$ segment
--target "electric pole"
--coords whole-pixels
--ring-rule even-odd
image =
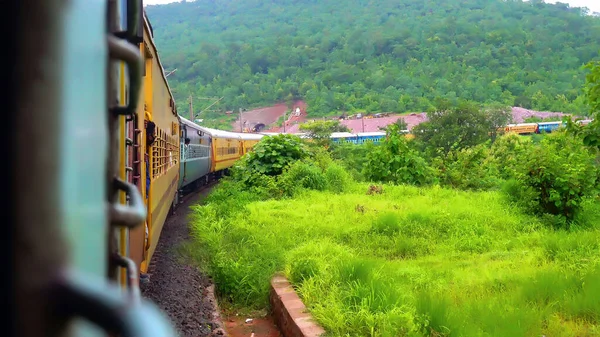
[[[362,132],[364,133],[365,132],[364,123],[364,116],[361,116],[362,124]]]
[[[286,131],[286,124],[287,114],[287,110],[285,110],[284,113],[283,128],[283,132],[285,135]]]
[[[240,132],[243,132],[242,114],[242,108],[239,108],[239,112],[240,126]]]

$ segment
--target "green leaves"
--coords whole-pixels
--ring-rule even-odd
[[[319,145],[330,145],[330,137],[333,132],[348,132],[350,131],[347,127],[343,125],[337,120],[326,120],[324,121],[317,121],[306,123],[300,125],[300,130],[306,132],[308,137],[315,140]]]
[[[512,117],[510,111],[507,107],[500,105],[493,105],[486,107],[482,107],[474,102],[461,100],[457,105],[453,105],[448,99],[436,99],[436,108],[427,114],[428,121],[417,125],[412,131],[417,141],[430,150],[441,149],[445,154],[452,149],[460,149],[481,144],[490,137],[495,138],[497,128],[508,123]]]
[[[410,148],[409,144],[405,137],[401,134],[397,124],[393,124],[387,127],[387,139],[379,146],[375,147],[372,151],[367,154],[367,162],[363,168],[363,173],[367,179],[382,182],[389,182],[399,184],[405,183],[409,184],[422,185],[431,183],[433,179],[433,172],[431,168],[415,149]]]
[[[584,146],[581,139],[564,132],[557,132],[545,137],[538,145],[527,148],[520,157],[520,163],[515,169],[515,178],[521,191],[528,191],[527,194],[517,192],[512,196],[517,202],[528,205],[533,212],[540,214],[548,214],[561,217],[567,220],[566,224],[573,220],[580,210],[582,201],[586,198],[593,197],[598,194],[598,183],[600,176],[595,160],[597,152]]]
[[[247,154],[239,165],[241,171],[245,171],[242,175],[246,174],[250,178],[254,172],[270,176],[275,176],[281,174],[287,166],[294,162],[307,156],[308,152],[301,140],[296,136],[288,134],[282,134],[264,138],[255,146],[253,151]]]

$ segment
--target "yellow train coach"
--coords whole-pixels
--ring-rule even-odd
[[[239,133],[226,131],[203,127],[199,127],[203,132],[209,135],[209,139],[211,151],[211,173],[220,172],[229,168],[244,155],[252,150],[252,148],[261,140],[264,135],[248,133]]]
[[[138,44],[142,65],[141,92],[139,98],[137,111],[131,116],[121,117],[120,126],[121,130],[120,145],[120,176],[137,187],[141,194],[147,210],[147,217],[144,225],[131,230],[122,229],[118,235],[119,254],[132,260],[143,275],[147,272],[148,266],[156,247],[164,223],[177,193],[180,157],[179,150],[179,121],[173,97],[168,85],[153,37],[152,29],[145,14],[141,17],[142,23]],[[130,81],[124,64],[119,64],[120,91],[118,100],[124,105],[128,100],[128,93]],[[121,193],[120,200],[123,205],[128,203],[125,193]],[[120,278],[121,284],[126,284],[126,275],[121,273]]]

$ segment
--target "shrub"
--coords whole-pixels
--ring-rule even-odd
[[[491,161],[497,167],[498,171],[499,177],[505,179],[509,179],[514,178],[517,169],[529,149],[533,146],[532,138],[520,136],[515,133],[508,133],[496,139],[496,140],[492,145],[489,153]]]
[[[308,161],[297,161],[287,168],[283,174],[279,177],[280,181],[280,185],[284,193],[289,196],[295,195],[299,188],[304,188],[316,190],[325,190],[327,183],[325,176],[319,167]]]
[[[333,161],[329,153],[324,147],[320,146],[308,146],[309,151],[309,156],[321,170],[325,170],[331,165]]]
[[[473,147],[464,149],[452,150],[442,157],[434,159],[434,164],[441,184],[447,185],[456,188],[468,190],[484,190],[489,189],[498,185],[498,172],[495,164],[489,158],[489,151],[486,144],[482,144]]]
[[[548,214],[565,218],[566,222],[553,220],[554,223],[568,225],[576,216],[586,198],[597,195],[598,170],[595,164],[595,156],[590,149],[586,148],[580,139],[569,135],[563,132],[559,132],[545,136],[539,145],[528,148],[522,162],[516,173],[516,180],[510,190],[514,193],[511,197],[518,202],[524,205],[534,212],[540,214]]]
[[[308,154],[307,149],[299,137],[288,134],[281,134],[264,138],[255,146],[253,151],[247,154],[244,164],[247,171],[273,176],[281,174],[287,166],[300,159],[305,158]]]
[[[372,142],[367,142],[363,144],[335,144],[330,147],[331,155],[333,159],[338,160],[341,164],[354,179],[358,181],[364,180],[364,176],[362,175],[363,169],[367,162],[367,155],[375,149],[378,145],[376,145]]]
[[[347,188],[351,180],[351,178],[346,169],[335,163],[331,163],[325,171],[325,176],[327,184],[327,189],[335,193],[340,193],[344,192]]]
[[[407,140],[399,134],[397,125],[394,124],[389,126],[386,139],[381,145],[374,148],[367,156],[367,162],[363,169],[363,173],[367,179],[377,181],[386,182],[390,182],[398,184],[405,183],[419,185],[427,184],[431,182],[434,174],[432,169],[416,150],[410,148]]]

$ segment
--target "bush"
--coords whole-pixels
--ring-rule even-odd
[[[595,154],[583,145],[581,139],[571,136],[563,132],[559,132],[545,136],[539,145],[528,148],[522,162],[516,173],[516,178],[505,191],[512,193],[511,198],[537,214],[547,214],[560,217],[564,217],[565,221],[557,219],[551,221],[554,223],[568,226],[580,210],[585,199],[597,195],[598,170],[595,164]]]
[[[313,146],[315,145],[307,147],[309,148],[308,155],[320,169],[324,171],[331,165],[333,161],[329,153],[326,149],[321,146]]]
[[[367,179],[375,181],[396,183],[397,184],[408,183],[406,184],[423,185],[433,182],[434,172],[424,159],[417,151],[409,147],[408,141],[402,136],[399,133],[397,125],[394,124],[389,126],[386,139],[381,145],[374,148],[367,156],[367,162],[363,169],[363,173]]]
[[[306,157],[308,153],[306,148],[299,137],[288,134],[279,134],[279,135],[263,138],[244,159],[244,165],[248,173],[258,173],[266,175],[273,176],[281,174],[287,166],[296,161]]]
[[[307,161],[297,161],[287,168],[283,174],[279,178],[281,188],[284,194],[290,196],[294,196],[300,188],[304,188],[316,190],[325,190],[327,183],[325,176],[319,167],[312,163]]]
[[[340,144],[335,144],[330,147],[331,155],[333,159],[338,160],[348,173],[352,176],[354,180],[360,181],[364,181],[363,169],[367,162],[368,154],[374,150],[378,145],[371,142],[367,142],[363,144],[348,144],[344,143]]]
[[[351,181],[351,178],[348,172],[346,172],[346,169],[339,165],[335,163],[331,163],[325,171],[325,176],[327,184],[327,189],[335,193],[341,193],[345,191]]]
[[[497,167],[498,171],[499,177],[505,179],[510,179],[515,177],[516,171],[521,162],[528,151],[533,145],[532,139],[528,137],[524,137],[514,133],[508,133],[496,139],[496,140],[492,145],[490,151],[490,158],[492,163]]]
[[[498,172],[495,163],[491,162],[489,158],[489,151],[486,144],[482,144],[469,148],[456,150],[452,150],[443,157],[434,159],[434,164],[441,184],[450,186],[454,188],[469,190],[485,190],[498,186]]]

